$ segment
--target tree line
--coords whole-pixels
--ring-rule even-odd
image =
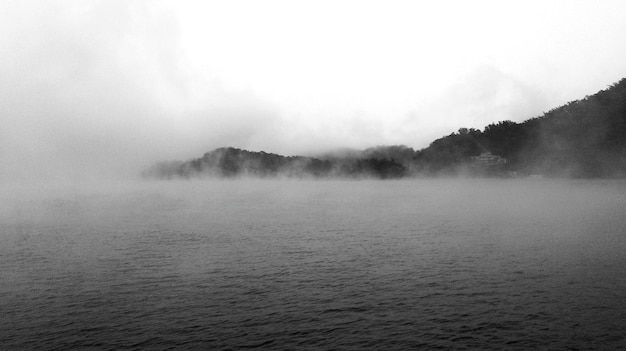
[[[264,177],[286,176],[291,177],[371,177],[384,179],[408,176],[442,176],[457,175],[480,176],[524,176],[536,174],[551,177],[626,177],[626,78],[597,93],[553,109],[538,117],[519,123],[506,120],[490,124],[482,130],[471,128],[461,128],[456,132],[433,141],[428,147],[418,150],[403,145],[381,146],[344,153],[328,153],[318,157],[286,156],[263,152],[255,152],[233,148],[222,148],[206,153],[203,157],[184,162],[179,161],[159,163],[144,172],[144,176],[162,178],[206,176],[227,177],[247,176]],[[483,162],[493,159],[503,162]]]

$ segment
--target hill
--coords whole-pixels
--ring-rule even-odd
[[[406,173],[406,168],[400,164],[388,159],[358,158],[345,158],[329,160],[300,156],[285,156],[263,152],[255,152],[230,147],[226,148],[220,148],[207,153],[203,157],[185,162],[176,161],[160,163],[145,171],[142,175],[149,177],[170,179],[180,177],[185,178],[207,176],[213,177],[228,178],[243,176],[262,177],[346,177],[355,178],[370,177],[383,179],[403,177]]]
[[[206,176],[221,177],[251,176],[258,177],[351,177],[398,178],[406,175],[423,176],[457,175],[480,176],[517,176],[540,175],[551,177],[626,177],[626,77],[606,89],[580,100],[573,101],[521,123],[502,121],[488,125],[482,130],[462,128],[457,132],[433,141],[428,147],[417,151],[404,145],[379,146],[362,150],[345,149],[326,153],[316,157],[286,156],[263,152],[255,152],[228,147],[206,153],[203,157],[185,162],[178,161],[158,163],[143,173],[147,177],[165,178]]]
[[[456,174],[462,173],[477,174],[495,173],[488,167],[482,167],[476,160],[476,156],[489,153],[503,158],[507,161],[497,166],[496,174],[514,174],[523,175],[538,174],[554,177],[626,177],[626,79],[622,79],[608,88],[581,100],[573,101],[544,113],[542,117],[533,118],[521,123],[503,121],[489,125],[482,131],[474,129],[461,128],[458,132],[436,140],[427,148],[417,151],[414,160],[414,168],[417,173],[427,175]]]

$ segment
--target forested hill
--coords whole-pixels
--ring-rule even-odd
[[[212,177],[227,178],[243,176],[260,177],[321,177],[378,178],[382,179],[403,177],[407,171],[403,165],[388,159],[362,158],[346,158],[329,160],[300,156],[285,156],[263,152],[255,152],[230,147],[226,148],[220,148],[207,153],[203,157],[185,162],[176,161],[159,163],[144,172],[143,176],[158,178],[184,178],[208,176]]]
[[[504,121],[489,125],[483,131],[472,129],[461,128],[458,132],[434,141],[426,148],[416,152],[413,166],[414,172],[429,175],[464,173],[480,173],[480,167],[476,167],[476,159],[471,158],[487,152],[504,158],[507,162],[500,167],[500,174],[510,174],[525,175],[536,174],[555,177],[626,177],[626,79],[622,79],[608,88],[584,99],[570,102],[563,106],[551,110],[542,116],[519,123]]]
[[[206,153],[203,157],[185,162],[177,161],[160,163],[143,172],[144,176],[162,178],[206,176],[227,177],[245,176],[266,177],[282,176],[295,177],[357,177],[398,178],[406,175],[423,176],[456,175],[483,176],[517,176],[540,175],[551,177],[626,177],[626,78],[607,89],[549,111],[542,116],[519,123],[504,121],[489,125],[482,130],[462,128],[457,132],[436,140],[427,147],[418,151],[405,146],[380,146],[359,151],[347,149],[323,154],[316,157],[288,156],[230,148],[222,148]]]

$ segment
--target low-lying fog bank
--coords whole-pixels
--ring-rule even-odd
[[[450,179],[354,180],[267,179],[240,178],[235,179],[155,181],[151,180],[116,181],[87,183],[57,183],[30,185],[0,185],[0,216],[4,221],[16,216],[23,219],[41,216],[47,217],[90,216],[95,214],[122,213],[127,210],[148,212],[174,210],[178,208],[195,208],[218,209],[220,205],[232,207],[232,214],[251,206],[279,203],[294,204],[306,211],[307,205],[316,206],[321,202],[343,198],[359,199],[377,206],[387,206],[386,211],[397,211],[410,215],[414,209],[401,207],[420,205],[418,210],[433,214],[455,216],[462,215],[469,208],[482,212],[486,215],[504,214],[517,217],[548,217],[554,212],[563,213],[571,208],[576,212],[604,212],[626,211],[626,180],[497,179]],[[276,219],[280,220],[281,213],[276,213]]]

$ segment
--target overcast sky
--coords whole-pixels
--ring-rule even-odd
[[[231,1],[55,1],[1,0],[0,11],[0,181],[32,177],[71,178],[98,175],[130,175],[157,160],[193,158],[221,145],[288,154],[307,153],[339,147],[361,148],[387,144],[404,144],[417,149],[425,147],[433,140],[464,127],[482,128],[489,123],[502,120],[522,121],[567,102],[606,88],[626,75],[626,1]]]

